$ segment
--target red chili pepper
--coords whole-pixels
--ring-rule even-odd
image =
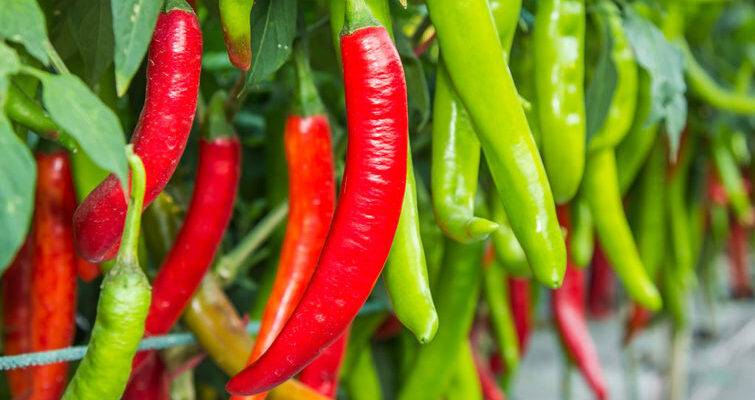
[[[330,126],[312,78],[309,65],[301,47],[297,42],[294,56],[298,86],[293,107],[293,114],[287,118],[284,135],[284,144],[288,171],[289,213],[277,271],[271,292],[262,315],[259,333],[248,363],[256,361],[267,349],[280,332],[302,297],[313,274],[328,233],[335,206],[335,175]],[[264,398],[262,394],[247,399]],[[241,400],[241,397],[234,396],[231,400]]]
[[[312,388],[322,395],[332,399],[335,399],[339,381],[340,369],[348,342],[349,331],[347,330],[334,342],[329,346],[313,361],[303,369],[299,375],[299,381]]]
[[[624,336],[622,340],[623,345],[627,346],[631,341],[642,329],[648,325],[652,317],[652,312],[633,301],[631,305],[628,317],[626,323]]]
[[[76,260],[76,266],[77,276],[85,282],[89,282],[99,276],[101,272],[99,265],[90,262],[77,255]]]
[[[587,304],[587,309],[590,316],[595,319],[600,319],[608,317],[612,313],[616,291],[616,278],[610,263],[602,249],[599,243],[596,242],[595,250],[593,256],[591,274],[589,284]]]
[[[531,317],[530,294],[529,280],[526,278],[518,278],[510,276],[508,278],[510,300],[514,323],[516,329],[519,342],[520,355],[524,354],[528,343],[531,330]]]
[[[747,240],[747,230],[736,218],[732,218],[730,224],[730,236],[728,245],[728,249],[732,291],[733,296],[737,298],[753,297],[753,293],[749,269],[750,264],[749,251]]]
[[[373,20],[362,0],[348,0],[345,28],[341,41],[348,125],[348,145],[342,189],[331,227],[313,276],[297,307],[267,351],[254,363],[231,379],[226,388],[231,394],[246,395],[265,391],[292,377],[342,334],[367,299],[386,261],[399,219],[406,180],[407,140],[407,103],[405,79],[400,58],[387,31]]]
[[[506,396],[499,386],[494,374],[489,365],[484,362],[476,348],[472,347],[474,361],[480,381],[483,397],[485,400],[506,400]]]
[[[373,338],[377,340],[386,340],[394,338],[399,336],[403,330],[403,326],[400,321],[395,314],[390,314],[381,324],[377,329],[373,335]]]
[[[31,306],[30,301],[32,260],[30,237],[28,237],[17,253],[14,260],[2,276],[2,315],[3,355],[14,355],[28,353],[31,347],[29,322],[31,317]],[[7,370],[6,375],[11,395],[15,398],[23,398],[31,388],[31,373],[29,368]]]
[[[164,363],[157,353],[150,353],[149,357],[144,361],[139,371],[132,375],[122,397],[123,400],[166,400],[170,399],[170,384],[168,372]]]
[[[223,108],[224,95],[220,94],[213,97],[210,105],[209,122],[210,128],[206,130],[200,140],[199,159],[193,194],[182,226],[170,250],[152,283],[152,301],[145,325],[145,336],[166,334],[178,319],[210,266],[227,227],[233,210],[240,174],[241,150],[239,141],[226,119]],[[148,353],[137,353],[134,363],[135,370]]]
[[[552,292],[551,301],[557,329],[565,349],[570,358],[578,367],[589,385],[599,399],[605,399],[607,395],[607,388],[600,361],[587,325],[585,313],[585,271],[574,266],[571,257],[567,257],[567,265],[565,277],[562,286]],[[557,211],[560,224],[569,232],[569,210],[568,205],[560,205]]]
[[[58,349],[70,346],[73,340],[76,291],[76,280],[75,251],[71,221],[76,201],[68,154],[64,151],[56,151],[50,154],[38,153],[36,157],[38,174],[36,187],[35,212],[32,224],[32,250],[31,313],[30,325],[31,341],[30,351],[34,352]],[[32,387],[30,399],[59,399],[65,388],[67,373],[67,362],[59,362],[31,367],[32,375]]]
[[[144,203],[145,209],[163,189],[173,174],[185,148],[195,114],[201,66],[202,42],[201,32],[197,18],[189,7],[164,10],[158,18],[150,46],[147,64],[147,84],[145,102],[135,131],[131,139],[135,152],[143,161],[146,173],[146,189]],[[115,257],[123,228],[127,206],[123,189],[115,176],[111,175],[91,192],[76,210],[74,221],[77,248],[82,257],[91,262],[102,262]]]

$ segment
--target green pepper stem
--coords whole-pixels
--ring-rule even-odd
[[[323,113],[324,109],[313,80],[312,73],[307,57],[304,51],[302,43],[299,41],[294,44],[294,53],[293,57],[295,66],[297,84],[294,96],[293,109],[294,113],[302,117],[308,117],[314,115]]]
[[[134,153],[132,144],[126,146],[127,159],[131,170],[131,189],[128,204],[128,208],[121,242],[117,257],[116,264],[131,265],[138,265],[138,242],[145,189],[145,181],[146,179],[144,166],[139,156]]]
[[[249,257],[273,232],[278,225],[284,220],[288,213],[288,202],[284,202],[271,211],[260,223],[256,225],[252,231],[247,234],[235,248],[218,259],[213,269],[214,273],[218,276],[224,285],[230,284],[235,278],[242,266]]]
[[[209,141],[225,137],[230,138],[235,136],[233,128],[226,115],[225,102],[227,96],[225,92],[221,90],[215,93],[212,97],[206,111],[207,112],[202,131],[202,138]]]
[[[685,69],[688,80],[692,89],[703,99],[715,107],[734,112],[746,114],[755,113],[755,97],[750,96],[723,88],[711,77],[697,61],[691,51],[686,41],[680,37],[676,41],[683,53],[685,58]]]
[[[360,29],[368,27],[379,27],[381,25],[373,16],[369,8],[366,4],[364,0],[346,0],[345,9],[345,22],[340,36],[351,34]]]

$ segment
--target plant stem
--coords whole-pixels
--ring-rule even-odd
[[[216,263],[213,270],[224,286],[229,285],[234,280],[242,266],[249,257],[272,233],[279,224],[284,220],[288,213],[288,202],[284,202],[274,209],[247,234],[235,248],[226,254],[220,257]]]

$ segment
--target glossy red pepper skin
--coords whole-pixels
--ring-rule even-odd
[[[404,74],[399,56],[387,31],[381,27],[365,27],[343,35],[341,41],[348,129],[348,145],[344,176],[339,200],[330,230],[314,274],[296,309],[268,350],[254,363],[231,379],[226,388],[231,394],[242,395],[254,394],[270,389],[294,375],[315,358],[346,329],[368,297],[386,261],[399,219],[406,181],[407,141],[407,99]]]
[[[173,9],[159,15],[150,46],[147,64],[147,83],[145,103],[131,141],[137,154],[143,161],[146,173],[146,188],[144,204],[145,209],[163,189],[173,174],[185,148],[195,114],[200,75],[202,48],[202,37],[197,17],[193,12],[180,9]],[[81,256],[90,262],[101,262],[114,258],[118,249],[125,219],[127,204],[123,189],[117,177],[111,175],[94,189],[76,210],[74,221],[77,248]]]
[[[612,314],[616,289],[616,279],[611,265],[599,243],[596,242],[593,258],[588,291],[587,306],[588,313],[592,318],[599,319],[605,318]]]
[[[585,271],[576,267],[571,259],[567,256],[567,266],[563,285],[552,292],[551,303],[558,333],[566,351],[570,358],[577,366],[597,397],[602,400],[608,397],[607,387],[596,348],[590,334],[586,319],[585,308]],[[570,224],[569,219],[568,205],[563,205],[558,208],[559,223],[567,230],[567,238]]]
[[[76,266],[77,276],[85,282],[89,282],[99,276],[101,272],[99,265],[90,262],[77,255],[76,260]]]
[[[152,300],[145,327],[145,335],[157,335],[167,333],[181,314],[211,264],[231,217],[240,175],[241,151],[239,140],[235,136],[200,140],[199,159],[196,179],[191,201],[182,226],[171,249],[152,283]]]
[[[76,274],[75,251],[71,221],[76,201],[68,154],[64,151],[57,151],[50,154],[38,153],[36,156],[38,175],[36,188],[35,211],[32,224],[32,267],[30,332],[31,336],[30,351],[34,352],[64,348],[72,344],[74,332],[74,320],[76,293]],[[32,382],[31,399],[59,399],[65,388],[67,376],[67,362],[60,362],[32,367]]]
[[[121,400],[170,400],[170,382],[167,369],[164,363],[157,353],[148,353],[149,357],[144,361],[142,366],[136,374],[132,375],[124,393]]]
[[[728,244],[728,248],[729,262],[732,286],[732,295],[737,298],[743,298],[752,297],[753,293],[750,277],[750,261],[748,243],[748,233],[746,228],[734,217],[730,223],[730,236]]]
[[[341,363],[342,364],[348,341],[349,332],[348,330],[329,346],[313,361],[303,369],[299,375],[299,381],[312,388],[319,393],[328,398],[335,399],[338,387]]]
[[[2,324],[3,355],[15,355],[28,353],[31,346],[29,324],[31,316],[31,305],[30,300],[32,259],[30,239],[29,236],[17,253],[14,260],[2,276]],[[10,392],[13,398],[21,398],[27,394],[31,386],[31,373],[29,368],[22,369],[12,369],[5,372]]]
[[[523,355],[529,340],[531,329],[531,315],[530,292],[530,286],[529,279],[525,278],[508,277],[509,293],[513,319],[519,342],[519,347],[520,355]]]

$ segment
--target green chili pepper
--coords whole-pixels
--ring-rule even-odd
[[[428,277],[430,282],[431,288],[437,287],[437,282],[443,257],[444,247],[443,233],[438,226],[434,212],[430,195],[427,190],[421,179],[417,179],[416,181],[420,228],[421,235],[426,258]]]
[[[503,52],[486,0],[472,0],[460,2],[455,0],[428,0],[427,4],[430,17],[435,27],[446,67],[459,96],[471,117],[496,186],[502,199],[513,230],[523,248],[536,279],[549,287],[559,287],[563,278],[566,262],[565,244],[557,221],[553,198],[542,163],[530,131],[511,75],[503,57],[495,56]]]
[[[567,202],[576,194],[583,174],[585,159],[585,137],[586,133],[584,88],[585,28],[586,21],[584,0],[540,0],[537,4],[534,29],[534,77],[538,100],[542,106],[538,108],[539,123],[542,136],[542,154],[554,198],[558,204]]]
[[[504,58],[508,64],[510,50],[512,45],[519,19],[522,4],[522,0],[510,0],[506,1],[500,0],[488,0],[490,10],[493,16],[501,45],[504,51]]]
[[[662,271],[662,285],[663,299],[666,312],[672,317],[673,326],[675,331],[684,330],[687,324],[686,305],[686,290],[684,282],[684,277],[677,265],[674,264],[671,254],[667,254],[667,258]]]
[[[584,268],[588,266],[592,259],[595,244],[594,241],[594,229],[592,216],[588,205],[583,197],[579,193],[571,203],[570,210],[572,229],[569,236],[569,248],[572,260],[577,268]]]
[[[612,97],[607,115],[600,128],[589,141],[588,148],[588,153],[592,154],[607,148],[612,148],[619,144],[626,135],[633,122],[637,100],[638,82],[638,69],[632,48],[624,30],[620,13],[617,6],[609,1],[600,1],[600,10],[597,14],[597,25],[600,30],[609,32],[611,40],[610,57],[616,70],[616,87]]]
[[[482,269],[480,265],[482,254],[482,243],[463,244],[447,239],[443,265],[439,279],[436,302],[440,324],[435,339],[419,348],[396,399],[404,400],[439,399],[454,370],[453,364],[460,346],[464,343],[471,326],[480,289]]]
[[[149,282],[139,266],[137,251],[140,222],[145,186],[145,175],[144,166],[138,156],[133,153],[133,147],[127,146],[128,159],[131,170],[131,192],[121,244],[114,267],[107,273],[102,283],[97,309],[97,316],[87,351],[62,399],[115,399],[120,397],[124,390],[130,374],[132,361],[144,331],[144,324],[150,304],[151,294]]]
[[[183,218],[183,211],[169,194],[162,192],[155,199],[149,207],[144,211],[142,229],[147,249],[153,261],[159,266],[170,251],[171,248],[181,226]]]
[[[37,133],[45,137],[55,140],[58,136],[59,127],[57,125],[41,107],[17,86],[13,83],[8,85],[7,96],[5,104],[5,111],[10,119],[27,127]]]
[[[688,130],[682,143],[676,164],[672,166],[667,174],[666,189],[666,205],[667,225],[669,229],[669,236],[675,279],[682,280],[676,283],[680,289],[686,291],[690,287],[694,280],[695,255],[693,251],[688,204],[686,196],[688,179],[691,166],[695,139],[693,132]]]
[[[649,156],[639,176],[637,186],[631,195],[629,203],[629,214],[632,230],[637,242],[639,254],[646,272],[651,279],[657,279],[659,270],[663,263],[666,251],[666,210],[664,205],[665,189],[665,155],[666,149],[662,140],[658,138],[654,143]]]
[[[465,341],[457,350],[454,364],[454,370],[445,393],[445,399],[450,400],[482,400],[482,393],[480,383],[469,342]]]
[[[370,346],[364,346],[355,357],[355,361],[343,382],[343,384],[349,396],[349,399],[356,400],[382,400],[382,392],[378,375]]]
[[[644,268],[637,249],[624,212],[616,174],[616,164],[613,149],[607,148],[590,155],[587,162],[583,186],[585,197],[589,205],[597,233],[603,249],[630,296],[643,306],[652,310],[658,310],[661,306],[661,299],[657,290],[653,284]]]
[[[632,125],[626,136],[616,148],[617,173],[621,193],[626,194],[652,150],[654,145],[658,130],[658,123],[646,124],[651,111],[652,100],[650,89],[650,76],[644,69],[640,69],[636,111]]]
[[[732,207],[739,221],[746,226],[752,223],[755,218],[749,196],[744,185],[743,179],[736,161],[727,143],[727,137],[729,133],[726,129],[724,125],[721,125],[716,134],[712,135],[710,150],[715,167],[726,191],[727,196]]]
[[[538,148],[542,148],[542,136],[537,114],[538,105],[534,79],[531,79],[531,74],[534,69],[534,43],[532,34],[527,35],[525,34],[517,37],[517,44],[512,51],[514,51],[510,61],[510,68],[520,96],[528,100],[530,107],[524,107],[525,115],[533,137]]]
[[[466,110],[456,94],[443,64],[438,62],[433,115],[433,128],[431,178],[432,197],[438,225],[446,235],[462,243],[483,240],[498,228],[497,224],[486,219],[474,216],[474,198],[477,188],[480,154],[480,144]]]
[[[512,229],[500,198],[494,193],[490,193],[490,206],[493,219],[499,224],[499,228],[492,236],[492,242],[495,249],[496,256],[508,273],[517,277],[527,277],[532,275],[524,251],[519,242]]]
[[[397,317],[408,329],[414,333],[420,343],[430,342],[438,329],[438,317],[430,290],[426,259],[421,238],[417,204],[415,179],[411,155],[407,162],[407,181],[401,213],[396,233],[383,274],[384,281]]]
[[[253,0],[219,0],[218,5],[223,33],[224,38],[231,63],[238,68],[245,71],[249,69],[251,64],[251,29],[250,16],[253,5]]]
[[[485,269],[483,290],[495,339],[505,365],[505,382],[508,383],[517,369],[519,361],[519,347],[517,333],[514,324],[509,296],[508,283],[506,273],[502,265],[494,259]]]

